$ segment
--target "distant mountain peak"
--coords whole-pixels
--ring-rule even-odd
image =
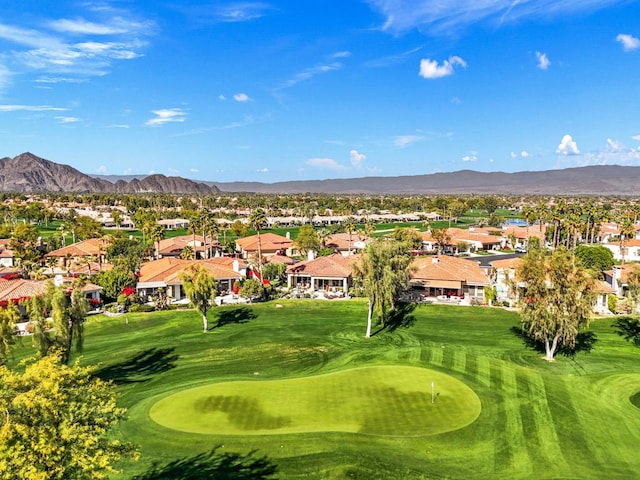
[[[60,164],[39,157],[29,152],[25,152],[13,158],[6,157],[0,159],[0,191],[28,192],[81,192],[104,193],[140,193],[144,192],[161,193],[181,193],[208,194],[220,192],[217,187],[179,177],[168,177],[158,174],[145,177],[141,180],[121,181],[114,183],[104,179],[91,177],[68,165]]]

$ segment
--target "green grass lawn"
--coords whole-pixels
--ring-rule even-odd
[[[496,308],[422,305],[407,314],[405,326],[380,332],[365,340],[366,304],[361,300],[327,302],[299,300],[274,302],[241,307],[221,306],[210,312],[213,327],[207,335],[200,332],[201,319],[194,311],[174,311],[114,318],[96,316],[88,319],[83,364],[100,364],[99,375],[117,383],[122,405],[128,408],[128,419],[119,425],[117,435],[140,445],[140,461],[119,465],[125,472],[116,478],[128,479],[147,472],[146,479],[189,478],[186,473],[207,471],[202,454],[217,446],[212,462],[234,453],[245,464],[260,456],[278,468],[277,478],[304,479],[418,479],[425,478],[486,479],[544,479],[637,478],[640,467],[640,349],[626,342],[611,328],[612,319],[596,320],[590,328],[598,339],[591,353],[578,353],[574,358],[560,357],[553,365],[542,360],[540,353],[527,349],[511,329],[519,324],[517,315]],[[430,383],[433,377],[440,395],[433,406],[443,418],[431,417]],[[249,475],[228,478],[262,478],[258,469]],[[25,342],[16,359],[31,351]],[[459,388],[453,399],[449,385]]]

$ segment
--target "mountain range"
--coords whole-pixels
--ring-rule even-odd
[[[507,194],[582,195],[638,195],[640,182],[640,167],[611,165],[591,166],[541,171],[525,171],[512,173],[498,172],[480,172],[471,170],[410,176],[378,177],[277,182],[273,183],[196,181],[179,177],[159,175],[102,176],[85,174],[72,167],[46,160],[29,153],[24,153],[13,158],[0,158],[0,191],[13,192],[29,192],[168,193],[212,194],[221,192],[272,193],[317,193],[332,194],[345,193],[378,194]]]
[[[32,193],[45,192],[81,192],[104,193],[142,193],[146,192],[161,193],[183,193],[210,194],[219,192],[217,187],[179,177],[159,175],[150,175],[140,179],[132,178],[129,182],[119,178],[113,182],[85,174],[70,166],[56,163],[39,157],[28,152],[12,158],[6,157],[0,159],[0,191]]]

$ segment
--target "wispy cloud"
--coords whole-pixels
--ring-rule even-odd
[[[478,160],[478,156],[477,152],[471,152],[471,153],[462,157],[461,160],[464,162],[475,162]]]
[[[273,6],[268,3],[262,2],[239,1],[235,2],[218,2],[214,5],[209,2],[205,2],[200,5],[190,4],[184,4],[176,3],[170,7],[186,16],[192,21],[199,24],[224,23],[235,23],[246,22],[256,20],[261,18],[276,10]]]
[[[629,34],[621,34],[616,35],[616,41],[622,44],[624,51],[632,51],[640,48],[640,39],[637,38]]]
[[[333,159],[329,158],[311,158],[307,160],[306,159],[305,164],[309,166],[326,169],[340,171],[346,169],[346,166],[340,164]]]
[[[467,64],[460,56],[452,56],[445,60],[440,65],[436,60],[426,59],[422,59],[420,63],[419,75],[426,79],[436,79],[452,75],[454,72],[454,66],[459,66],[466,68]]]
[[[404,148],[414,143],[424,140],[425,137],[421,135],[402,135],[394,137],[393,142],[394,145],[401,148]]]
[[[281,90],[290,88],[301,82],[311,79],[316,76],[340,69],[344,66],[341,62],[333,62],[328,64],[321,64],[306,69],[296,74],[290,79],[282,83],[276,90]]]
[[[536,56],[538,63],[537,62],[537,67],[542,70],[547,70],[551,64],[551,63],[546,53],[544,53],[536,51]]]
[[[24,105],[8,104],[0,105],[0,112],[4,112],[27,111],[32,112],[55,111],[67,111],[68,108],[61,107],[57,107],[46,105]]]
[[[186,113],[183,109],[177,108],[173,108],[171,109],[165,109],[153,110],[152,112],[155,116],[145,122],[145,125],[152,126],[158,126],[173,122],[184,122],[186,118]]]
[[[559,155],[567,156],[578,155],[580,154],[580,152],[576,142],[575,142],[570,134],[565,134],[562,139],[555,152]]]
[[[434,0],[367,0],[368,4],[385,18],[382,28],[390,33],[399,34],[416,28],[431,35],[453,35],[472,24],[483,22],[496,25],[522,19],[543,17],[548,18],[569,15],[577,12],[594,11],[625,1],[623,0],[461,0],[456,1]]]
[[[60,124],[72,124],[80,122],[81,120],[80,118],[71,116],[55,116],[54,119]]]
[[[106,75],[114,62],[138,58],[147,44],[147,38],[156,30],[153,22],[136,20],[126,12],[118,10],[97,10],[93,8],[85,12],[101,19],[89,20],[80,16],[73,19],[51,19],[37,25],[24,25],[0,24],[0,38],[12,44],[13,48],[7,51],[5,58],[13,64],[20,72],[31,71],[41,74],[40,82],[47,83],[74,82],[79,78]],[[95,37],[101,37],[102,41],[97,41]]]

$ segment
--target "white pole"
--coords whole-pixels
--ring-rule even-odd
[[[435,383],[433,380],[431,386],[432,400],[432,404],[436,403],[435,402]]]

